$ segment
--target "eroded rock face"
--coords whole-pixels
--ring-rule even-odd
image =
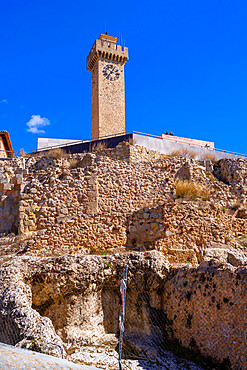
[[[246,328],[245,324],[247,319],[246,309],[247,283],[247,267],[232,268],[232,266],[211,261],[203,262],[198,268],[183,268],[176,270],[176,274],[167,280],[166,287],[164,294],[163,308],[171,324],[172,332],[172,336],[180,341],[184,347],[199,348],[202,354],[212,356],[221,362],[230,363],[233,369],[246,368],[247,358]]]
[[[157,305],[156,301],[160,302],[158,291],[160,287],[160,282],[168,271],[168,263],[162,255],[146,254],[131,254],[127,256],[87,256],[83,257],[65,256],[53,259],[18,258],[11,262],[6,262],[1,269],[1,319],[6,323],[0,335],[3,342],[16,345],[29,346],[32,341],[42,352],[49,342],[62,345],[61,339],[70,346],[74,346],[90,344],[101,344],[112,339],[108,334],[118,334],[118,320],[120,308],[120,298],[119,287],[124,265],[128,260],[130,265],[129,276],[129,288],[133,292],[127,309],[128,315],[126,326],[131,327],[131,331],[143,332],[147,334],[151,334],[150,318],[148,313],[144,310],[141,315],[136,316],[135,304],[138,299],[137,288],[142,286],[148,294],[153,297],[153,306]]]
[[[242,202],[246,204],[247,186],[247,161],[242,158],[237,158],[239,159],[231,160],[227,159],[223,159],[217,162],[214,166],[214,175],[219,179],[227,184],[230,184],[237,195],[238,194],[242,199]]]
[[[121,254],[102,256],[91,255],[83,256],[66,256],[51,258],[18,257],[1,265],[0,317],[1,323],[0,340],[7,343],[51,353],[61,356],[61,350],[71,358],[78,358],[77,350],[89,345],[100,346],[108,344],[115,346],[118,341],[118,320],[121,303],[119,287],[125,265],[128,264],[128,285],[126,307],[125,341],[132,348],[156,348],[156,353],[163,346],[171,348],[178,340],[185,347],[200,350],[203,355],[212,357],[221,363],[228,358],[233,369],[244,368],[246,361],[246,342],[243,323],[246,318],[245,304],[246,296],[246,267],[236,268],[226,265],[216,264],[211,261],[205,262],[197,268],[190,267],[174,269],[160,252],[153,252]]]
[[[119,286],[125,263],[129,263],[128,288],[131,292],[127,313],[126,328],[131,327],[131,331],[143,331],[148,334],[151,329],[149,314],[143,310],[142,315],[136,315],[135,303],[138,299],[138,289],[142,288],[153,297],[153,306],[157,305],[157,299],[160,303],[158,291],[160,287],[160,283],[168,272],[169,265],[164,257],[159,254],[137,254],[108,256],[104,257],[98,256],[73,257],[71,256],[58,258],[55,265],[48,262],[41,273],[39,267],[28,282],[32,285],[33,305],[43,315],[51,318],[56,329],[65,342],[69,342],[75,345],[81,343],[85,344],[92,343],[96,344],[99,339],[102,343],[103,334],[118,334],[118,321],[120,306],[120,299]]]
[[[48,351],[52,354],[59,356],[61,356],[62,341],[56,333],[51,320],[47,317],[42,317],[37,311],[32,309],[32,294],[31,289],[25,282],[23,272],[20,267],[23,267],[23,261],[18,261],[17,265],[9,266],[0,270],[0,328],[0,341],[7,344],[16,345],[21,347],[25,347],[46,353]]]

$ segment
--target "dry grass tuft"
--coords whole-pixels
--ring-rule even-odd
[[[174,150],[168,155],[171,157],[176,157],[181,156],[181,152],[178,150]]]
[[[129,137],[128,139],[123,142],[130,145],[134,145],[135,139],[134,141],[133,137]]]
[[[185,157],[193,159],[197,156],[197,153],[188,148],[183,148],[181,149],[173,150],[170,154],[169,156],[172,157]]]
[[[79,167],[80,167],[81,161],[75,158],[73,158],[69,160],[69,168],[71,169],[75,169]]]
[[[93,144],[92,145],[92,152],[101,152],[105,150],[106,148],[107,150],[107,146],[106,142],[104,142],[100,141],[100,142]]]
[[[206,154],[202,154],[200,157],[201,160],[207,160],[216,161],[216,157],[214,153],[204,153]]]
[[[67,153],[63,150],[60,148],[55,148],[57,149],[52,149],[48,151],[43,153],[43,156],[49,158],[58,159],[65,158],[67,155]]]
[[[210,194],[209,190],[204,189],[196,182],[194,182],[186,180],[179,180],[177,181],[176,182],[176,198],[182,198],[191,199],[202,198],[203,200],[207,200],[210,198]]]
[[[182,156],[189,158],[194,158],[196,157],[196,153],[188,148],[183,148],[182,150],[181,148],[181,152],[180,150]]]

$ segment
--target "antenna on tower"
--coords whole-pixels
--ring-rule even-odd
[[[107,36],[107,21],[105,21],[105,33]]]

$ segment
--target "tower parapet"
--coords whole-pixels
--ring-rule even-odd
[[[114,61],[119,62],[125,64],[128,60],[128,47],[117,45],[117,37],[114,37],[103,34],[101,34],[99,38],[95,41],[87,58],[87,70],[91,71],[95,64],[98,58],[103,58],[110,61]]]

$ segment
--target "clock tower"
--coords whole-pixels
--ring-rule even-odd
[[[124,71],[124,66],[128,59],[128,48],[117,44],[117,38],[102,33],[99,38],[95,42],[87,58],[87,68],[91,73],[91,139],[96,139],[117,134],[121,134],[125,133],[125,94]]]

